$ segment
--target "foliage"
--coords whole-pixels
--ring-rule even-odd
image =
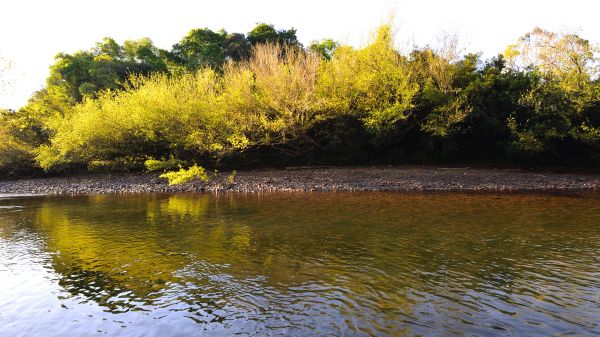
[[[138,77],[130,79],[131,85],[122,91],[101,93],[96,100],[88,100],[74,107],[70,113],[52,119],[47,125],[53,134],[49,144],[41,146],[38,151],[37,160],[44,169],[66,165],[80,164],[126,157],[141,158],[152,156],[164,156],[177,158],[214,156],[218,157],[235,150],[242,150],[250,146],[280,144],[300,136],[317,120],[319,99],[316,94],[316,77],[319,61],[317,56],[277,45],[261,45],[256,47],[251,60],[235,64],[226,64],[223,76],[208,68],[177,77],[156,74],[149,77]]]
[[[399,123],[407,119],[414,105],[414,98],[419,89],[407,59],[394,49],[394,43],[392,31],[390,26],[381,26],[377,32],[376,37],[372,43],[364,48],[358,50],[348,47],[341,47],[336,50],[332,61],[324,64],[321,74],[321,89],[328,100],[328,109],[342,114],[356,114],[363,119],[366,127],[376,133],[389,131]]]
[[[336,49],[341,46],[339,43],[331,39],[325,39],[318,41],[314,41],[309,45],[309,49],[314,52],[321,56],[324,60],[331,61]]]
[[[260,23],[246,35],[239,33],[233,33],[229,34],[224,30],[214,32],[208,28],[198,29],[193,29],[178,43],[173,46],[172,54],[177,62],[181,63],[188,69],[193,71],[203,67],[208,67],[219,70],[223,65],[226,60],[238,61],[247,59],[250,55],[252,46],[271,43],[289,46],[300,46],[296,36],[296,29],[282,30],[277,30],[271,25]]]
[[[182,168],[178,171],[169,172],[165,173],[160,176],[162,178],[168,179],[170,186],[182,184],[187,182],[193,179],[198,179],[202,181],[208,181],[208,176],[205,169],[197,165],[193,165],[187,169]]]
[[[227,181],[229,184],[233,184],[234,183],[237,176],[237,171],[235,170],[234,169],[228,177],[227,176]]]
[[[223,76],[224,84],[223,98],[228,111],[243,118],[242,122],[247,126],[246,139],[240,139],[242,147],[259,144],[267,145],[280,144],[292,139],[303,136],[313,123],[321,118],[320,111],[321,99],[317,94],[317,77],[320,61],[316,55],[306,53],[301,50],[276,44],[254,46],[251,59],[245,62],[227,65]]]
[[[19,138],[19,134],[18,130],[10,119],[13,112],[0,110],[0,173],[11,175],[30,172],[34,166],[32,151],[33,151],[33,146],[27,142]]]
[[[598,58],[598,48],[574,33],[558,34],[537,28],[519,39],[518,43],[509,47],[505,53],[513,70],[527,72],[533,79],[531,87],[520,99],[519,105],[527,109],[515,114],[509,120],[509,125],[514,136],[514,144],[525,151],[541,153],[551,153],[556,156],[561,144],[579,141],[597,148],[599,144],[595,136],[600,125],[599,115],[600,111],[600,84],[598,80],[600,73],[600,58]]]
[[[173,46],[174,55],[181,59],[187,68],[194,70],[200,67],[206,67],[219,68],[225,60],[225,53],[223,49],[226,38],[225,32],[218,33],[206,28],[202,29],[193,29],[178,43]]]
[[[390,25],[380,27],[370,43],[357,49],[328,40],[315,41],[306,49],[297,41],[295,29],[279,30],[270,25],[258,24],[248,35],[207,29],[193,29],[169,51],[155,47],[149,39],[125,41],[122,46],[108,37],[88,51],[58,55],[45,88],[35,93],[27,105],[15,112],[3,112],[0,127],[0,170],[15,172],[37,167],[50,171],[84,168],[91,170],[172,170],[197,161],[210,166],[228,165],[228,161],[251,165],[295,163],[392,163],[475,160],[480,161],[591,165],[600,161],[600,83],[598,47],[574,33],[558,34],[536,29],[508,48],[505,54],[483,61],[477,53],[460,56],[456,37],[446,36],[438,46],[417,47],[412,50],[397,50]],[[191,171],[183,170],[172,177],[185,177]]]
[[[73,54],[60,53],[55,58],[55,62],[50,69],[50,75],[47,81],[47,90],[50,95],[57,97],[68,103],[79,103],[86,97],[94,98],[97,92],[110,89],[119,89],[123,87],[123,83],[131,73],[142,74],[148,74],[152,72],[167,70],[166,64],[160,57],[163,51],[153,46],[151,40],[145,39],[134,41],[126,41],[123,48],[110,38],[105,38],[102,42],[97,43],[95,47],[88,51],[80,51]]]
[[[154,171],[165,171],[175,169],[180,167],[185,164],[183,161],[176,159],[172,157],[167,160],[157,160],[152,158],[148,159],[144,162],[144,165],[149,172]]]
[[[131,78],[132,84],[123,91],[116,93],[107,92],[102,94],[95,100],[88,100],[74,107],[71,113],[63,117],[54,119],[48,124],[54,134],[49,144],[41,147],[37,157],[41,166],[46,169],[62,164],[85,163],[95,160],[109,160],[126,156],[139,158],[143,164],[144,157],[159,157],[169,153],[178,157],[185,156],[189,150],[199,154],[225,149],[238,134],[239,125],[234,120],[223,115],[223,110],[219,109],[221,102],[217,95],[220,85],[218,75],[209,68],[193,74],[187,74],[177,78],[173,78],[163,75]]]
[[[297,38],[295,29],[283,30],[276,30],[273,25],[269,25],[264,23],[260,23],[247,34],[248,42],[252,45],[265,44],[272,43],[285,45],[298,47],[301,46]]]

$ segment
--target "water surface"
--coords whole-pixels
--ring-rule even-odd
[[[510,195],[343,193],[320,193],[316,194],[232,195],[149,195],[0,198],[0,336],[299,336],[600,336],[600,197],[592,195]]]

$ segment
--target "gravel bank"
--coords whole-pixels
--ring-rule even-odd
[[[478,191],[486,192],[505,191],[596,191],[600,186],[600,175],[530,172],[517,170],[425,167],[361,167],[357,168],[306,168],[279,170],[259,170],[238,172],[232,183],[228,178],[231,172],[221,172],[216,174],[207,182],[194,181],[178,186],[168,186],[166,180],[158,177],[158,174],[110,174],[0,181],[0,193],[67,194],[133,193],[152,192],[263,192],[308,191]]]

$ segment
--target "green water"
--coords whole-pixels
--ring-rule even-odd
[[[52,197],[0,197],[0,336],[307,336],[600,336],[600,197],[593,195],[562,196],[550,195],[378,194],[374,193],[243,195],[156,195]]]

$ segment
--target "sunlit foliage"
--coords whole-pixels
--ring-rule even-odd
[[[561,34],[535,29],[510,46],[505,54],[483,61],[478,54],[461,55],[456,36],[446,36],[436,45],[404,50],[397,48],[392,27],[385,25],[378,29],[369,43],[359,48],[342,45],[329,39],[314,42],[306,49],[299,43],[294,29],[278,30],[268,24],[259,24],[247,34],[215,32],[207,28],[191,30],[170,52],[156,47],[147,39],[125,41],[122,46],[108,37],[88,51],[58,55],[45,88],[35,93],[27,106],[18,111],[3,114],[0,136],[2,156],[0,165],[15,173],[25,165],[51,171],[71,169],[108,170],[183,170],[192,163],[217,166],[235,158],[245,163],[324,162],[364,163],[451,161],[476,160],[497,162],[572,163],[589,165],[600,161],[600,89],[598,47],[574,33]]]
[[[170,185],[176,185],[185,183],[193,179],[197,179],[203,181],[208,180],[208,176],[205,169],[196,165],[193,165],[187,169],[183,169],[183,168],[178,171],[174,171],[165,173],[160,176],[162,178],[166,178]]]
[[[414,106],[414,98],[419,89],[408,60],[395,49],[392,31],[390,26],[385,25],[379,28],[373,42],[362,49],[355,49],[345,46],[337,49],[331,62],[325,63],[321,75],[323,93],[327,98],[330,111],[342,114],[355,114],[362,118],[367,128],[377,132],[385,132],[407,118]]]
[[[20,132],[19,125],[16,124],[17,120],[12,119],[14,112],[0,110],[0,174],[9,174],[9,175],[31,171],[34,164],[32,152],[34,148],[26,139],[22,139],[26,133]]]
[[[522,96],[519,103],[528,109],[520,113],[515,113],[508,121],[515,138],[515,143],[526,151],[535,152],[555,152],[561,143],[581,140],[598,149],[598,136],[600,123],[600,85],[598,81],[600,74],[600,60],[598,47],[574,33],[558,34],[537,28],[519,39],[517,44],[509,46],[505,52],[512,70],[527,72],[533,79],[533,84],[526,94]]]

